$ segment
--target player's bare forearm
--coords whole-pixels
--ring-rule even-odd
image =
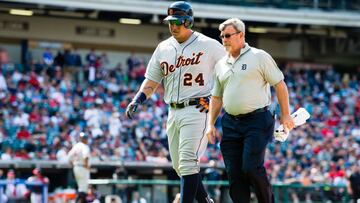
[[[160,84],[156,82],[148,79],[145,79],[142,84],[139,91],[143,92],[146,96],[148,98],[153,94],[159,85]]]
[[[281,113],[282,116],[289,115],[290,115],[289,104],[289,96],[287,87],[284,81],[282,80],[274,86],[276,93],[279,104],[280,105]]]
[[[280,120],[284,127],[284,131],[287,133],[288,132],[295,127],[294,121],[293,120],[290,115],[289,104],[289,97],[287,87],[284,81],[282,81],[275,85],[275,89],[279,103],[281,111],[281,120]]]
[[[209,143],[214,144],[216,139],[216,132],[215,125],[214,127],[217,118],[221,110],[222,106],[222,98],[220,97],[212,96],[210,101],[209,110],[209,119],[207,124],[208,126],[206,133]],[[221,138],[218,133],[218,140],[221,140]]]
[[[85,158],[84,160],[84,164],[83,162],[85,168],[90,168],[89,165],[89,158]]]
[[[221,110],[222,106],[222,97],[220,97],[212,96],[210,101],[209,110],[209,120],[208,125],[214,125],[219,114]]]

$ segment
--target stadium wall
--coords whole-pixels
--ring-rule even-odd
[[[35,59],[44,50],[47,43],[58,43],[61,45],[59,49],[54,48],[54,51],[60,50],[67,46],[73,48],[77,48],[83,56],[89,49],[94,48],[102,52],[104,51],[108,52],[110,61],[115,62],[112,66],[128,57],[131,52],[140,53],[145,53],[147,59],[156,47],[158,43],[169,36],[169,33],[166,25],[157,24],[147,25],[126,25],[114,22],[110,22],[69,18],[41,17],[36,16],[26,17],[15,16],[6,14],[0,14],[0,44],[5,46],[16,45],[8,48],[10,55],[14,62],[20,62],[19,57],[21,40],[28,40]],[[309,61],[325,63],[332,63],[338,65],[358,66],[357,60],[359,52],[359,43],[356,36],[350,32],[341,37],[334,37],[326,35],[314,35],[303,33],[290,33],[286,34],[282,33],[269,33],[261,34],[248,31],[247,38],[251,45],[265,50],[270,53],[275,58],[277,62],[285,62],[289,60],[296,61]],[[202,32],[215,38],[219,35],[219,31],[215,28],[201,28]],[[248,22],[245,22],[249,28],[254,25]],[[323,32],[332,30],[324,27]],[[348,38],[344,37],[348,34]]]
[[[145,49],[149,51],[153,50],[161,40],[169,36],[168,31],[166,26],[132,25],[127,25],[116,23],[98,21],[57,18],[49,17],[22,17],[3,14],[0,14],[0,37],[7,38],[11,38],[37,40],[46,40],[64,42],[92,44],[98,44],[102,46],[110,46],[137,47]]]

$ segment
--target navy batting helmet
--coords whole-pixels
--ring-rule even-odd
[[[186,28],[190,29],[193,25],[194,23],[193,12],[192,8],[190,4],[184,1],[179,1],[172,3],[168,8],[167,12],[168,16],[163,20],[166,21],[179,21],[179,25],[183,24]]]
[[[84,132],[80,132],[79,135],[80,138],[83,139],[88,139],[88,135]]]

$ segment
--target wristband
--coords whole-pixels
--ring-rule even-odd
[[[147,99],[145,93],[141,92],[138,92],[134,98],[133,97],[133,101],[135,101],[137,103],[141,104]]]

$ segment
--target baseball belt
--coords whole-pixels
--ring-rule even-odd
[[[173,102],[169,104],[171,108],[177,109],[181,109],[187,106],[198,105],[199,103],[200,98],[196,98],[194,99],[190,99],[187,101],[180,103],[175,103]]]

